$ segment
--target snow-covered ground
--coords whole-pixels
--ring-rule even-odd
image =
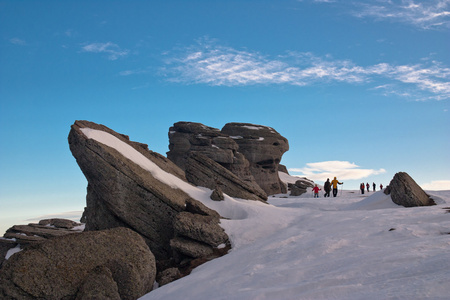
[[[269,199],[271,206],[248,201],[236,200],[246,212],[241,219],[223,220],[222,225],[233,241],[233,248],[229,254],[198,267],[189,276],[157,289],[141,298],[146,300],[161,299],[426,299],[450,299],[450,216],[444,208],[450,206],[450,191],[430,192],[439,204],[432,207],[406,208],[395,205],[389,197],[380,192],[361,195],[356,191],[344,191],[341,196],[334,198],[312,198],[311,193],[297,197],[288,197],[281,195]]]
[[[155,290],[141,298],[145,300],[166,299],[339,299],[449,299],[450,291],[450,202],[450,191],[429,192],[438,205],[430,207],[406,208],[398,206],[387,196],[380,192],[361,194],[357,191],[341,191],[336,198],[313,198],[311,191],[299,197],[278,195],[269,199],[270,204],[227,197],[221,202],[209,200],[210,190],[191,186],[160,169],[135,150],[109,134],[87,129],[82,132],[88,136],[114,148],[172,187],[183,189],[193,197],[219,212],[226,219],[220,222],[231,239],[233,247],[229,254],[204,264],[194,270],[190,275]],[[282,181],[296,180],[282,175]]]
[[[220,203],[209,199],[211,191],[205,188],[194,187],[163,171],[131,147],[109,134],[97,130],[83,129],[85,135],[114,148],[172,187],[184,190],[190,195],[226,217],[221,224],[231,239],[233,248],[227,255],[199,266],[190,275],[155,290],[139,299],[147,300],[164,299],[277,299],[450,299],[450,191],[428,192],[438,205],[430,207],[406,208],[398,206],[387,196],[380,192],[371,192],[361,196],[358,191],[340,191],[339,196],[332,198],[313,198],[311,191],[299,197],[291,197],[287,195],[278,195],[269,198],[269,204],[227,197]],[[296,178],[281,174],[284,182],[295,182]]]

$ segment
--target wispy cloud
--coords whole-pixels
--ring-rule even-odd
[[[15,45],[18,45],[23,46],[27,45],[26,41],[22,39],[15,37],[17,38],[12,38],[8,41],[11,41],[9,42]]]
[[[98,53],[102,53],[107,54],[107,58],[110,60],[116,60],[121,57],[125,56],[129,54],[129,50],[125,49],[122,49],[117,45],[111,42],[106,42],[108,43],[94,43],[88,44],[82,47],[82,51],[85,52]]]
[[[383,85],[393,88],[398,85],[407,85],[410,90],[415,90],[425,93],[420,98],[416,92],[416,99],[435,99],[440,100],[450,98],[450,68],[443,66],[440,62],[424,60],[421,64],[403,65],[393,65],[386,62],[368,66],[360,66],[349,60],[341,60],[330,57],[319,57],[311,53],[300,53],[292,52],[272,58],[256,52],[239,50],[229,47],[218,45],[215,41],[201,40],[198,44],[184,49],[167,53],[166,65],[162,71],[169,81],[190,84],[205,84],[219,86],[231,86],[263,84],[285,84],[303,86],[321,83],[371,84],[376,81],[383,81]]]
[[[445,27],[450,27],[450,0],[429,0],[425,1],[409,0],[380,0],[376,1],[366,1],[354,2],[354,6],[353,15],[362,18],[370,17],[379,20],[391,20],[410,24],[425,29],[429,29]]]
[[[301,168],[290,168],[289,172],[300,173],[295,175],[308,177],[306,178],[316,181],[324,181],[328,178],[332,179],[332,178],[336,177],[340,180],[356,180],[366,178],[370,176],[384,173],[387,171],[384,169],[375,170],[373,169],[363,169],[354,163],[351,163],[347,161],[323,161],[325,162],[307,163],[305,167]]]

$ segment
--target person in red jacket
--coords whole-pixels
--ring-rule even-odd
[[[319,191],[321,190],[317,185],[316,183],[315,186],[313,189],[314,194],[314,198],[318,198],[319,196]]]

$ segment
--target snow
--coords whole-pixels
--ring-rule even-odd
[[[217,202],[209,199],[211,190],[193,186],[162,170],[129,145],[105,132],[91,129],[81,129],[85,135],[115,149],[171,187],[180,189],[209,207],[218,211],[224,218],[220,223],[231,239],[232,248],[228,254],[199,266],[190,275],[158,288],[139,299],[144,300],[169,299],[423,299],[447,299],[450,292],[449,278],[450,262],[450,220],[448,212],[450,204],[450,191],[430,192],[437,205],[428,207],[405,208],[394,204],[390,198],[381,192],[371,192],[361,196],[358,191],[344,191],[336,198],[313,198],[310,192],[301,196],[277,195],[269,198],[268,203],[233,198],[226,196],[224,201]],[[300,178],[285,175],[281,179],[285,182],[294,182]]]
[[[217,202],[209,199],[211,190],[193,186],[163,171],[133,148],[108,133],[90,129],[82,129],[86,136],[114,148],[170,186],[181,189],[228,219],[221,220],[221,224],[231,239],[232,249],[228,254],[198,267],[188,276],[156,289],[139,299],[145,300],[166,299],[425,299],[447,299],[450,292],[449,278],[450,258],[450,219],[446,209],[450,204],[450,191],[430,193],[438,205],[430,207],[403,208],[393,203],[390,197],[380,192],[361,194],[357,191],[344,191],[336,198],[313,198],[310,192],[298,197],[279,195],[270,197],[267,204],[260,202],[233,198],[226,196],[224,201]],[[300,178],[281,175],[284,182],[294,182]]]

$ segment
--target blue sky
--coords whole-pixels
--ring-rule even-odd
[[[290,148],[281,161],[296,175],[305,175],[320,182],[332,173],[345,182],[344,188],[355,189],[361,181],[387,185],[397,171],[407,171],[422,187],[450,189],[450,34],[450,0],[410,1],[311,1],[60,1],[0,1],[0,221],[2,225],[54,213],[80,211],[85,205],[86,181],[70,152],[67,141],[70,126],[75,120],[84,119],[103,124],[137,141],[147,143],[151,150],[164,154],[168,151],[168,129],[174,123],[180,121],[198,122],[221,129],[227,122],[244,122],[271,126],[289,140]]]

